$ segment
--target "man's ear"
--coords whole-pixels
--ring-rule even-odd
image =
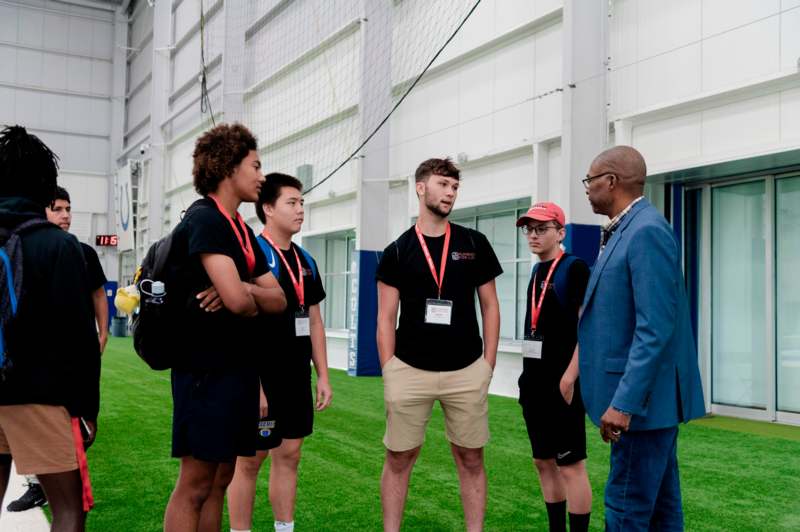
[[[266,218],[268,218],[272,216],[273,209],[272,208],[269,204],[265,202],[266,203],[262,203],[260,208],[261,208]]]
[[[566,237],[566,229],[565,227],[561,227],[558,231],[559,237],[560,237],[559,242],[559,244],[562,244]]]
[[[415,187],[416,193],[418,198],[422,196],[424,194],[425,190],[425,181],[423,180],[415,183]]]

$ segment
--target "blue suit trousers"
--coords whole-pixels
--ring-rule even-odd
[[[677,457],[677,445],[678,427],[662,429],[624,432],[619,441],[611,445],[610,470],[605,492],[605,518],[607,531],[683,531],[683,518]]]

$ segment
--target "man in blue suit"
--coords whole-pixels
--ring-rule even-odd
[[[606,530],[683,530],[683,520],[676,449],[678,424],[705,415],[705,409],[694,338],[683,283],[679,247],[671,227],[660,213],[643,196],[646,171],[645,161],[638,151],[628,146],[618,146],[602,152],[593,162],[583,183],[594,212],[608,216],[611,221],[603,227],[600,253],[589,280],[579,324],[579,359],[581,391],[588,415],[599,428],[604,441],[611,442],[611,465],[605,493]]]

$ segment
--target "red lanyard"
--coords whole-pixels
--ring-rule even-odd
[[[446,227],[444,244],[441,258],[439,275],[438,276],[430,253],[421,230],[418,224],[415,225],[415,230],[419,240],[422,249],[429,266],[431,272],[438,289],[438,298],[441,298],[442,289],[445,273],[450,241],[451,231],[449,221]]]
[[[285,266],[289,275],[299,302],[300,307],[304,309],[304,285],[303,268],[296,249],[294,247],[293,249],[298,269],[299,280],[295,276],[289,264],[282,251],[274,242],[266,231],[267,230],[263,230],[262,235],[277,253]]]
[[[534,276],[534,283],[531,300],[531,333],[535,332],[538,321],[547,290],[552,276],[555,271],[558,264],[564,254],[562,251],[552,264],[550,267],[544,283],[544,286],[539,297],[538,304],[534,305],[536,297],[535,296],[536,281]]]
[[[246,260],[247,268],[250,275],[253,273],[256,260],[255,253],[251,244],[248,231],[244,222],[240,214],[236,211],[236,217],[241,229],[244,234],[244,238],[242,237],[233,220],[227,213],[217,198],[209,194],[207,197],[213,200],[221,214],[228,220],[231,225],[232,229],[238,240]]]

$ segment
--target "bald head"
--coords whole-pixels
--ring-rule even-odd
[[[592,167],[602,168],[602,171],[615,174],[619,179],[619,185],[623,188],[637,196],[640,195],[644,187],[647,171],[645,161],[640,152],[631,146],[619,145],[606,150],[597,156],[592,163]]]

